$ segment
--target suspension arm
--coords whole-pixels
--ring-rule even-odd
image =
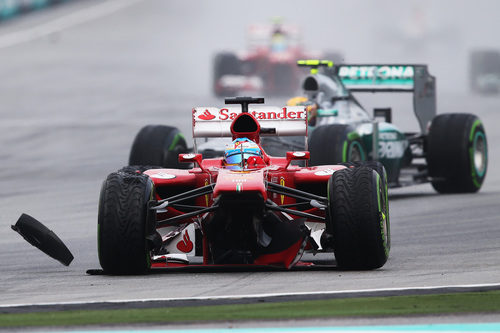
[[[321,216],[311,214],[300,211],[295,210],[281,207],[282,206],[278,206],[273,202],[269,200],[268,200],[265,206],[266,206],[267,209],[272,210],[278,211],[302,217],[318,220],[322,221],[326,221],[326,218]]]
[[[213,184],[210,184],[205,186],[182,193],[181,193],[177,195],[157,201],[157,204],[160,205],[163,203],[167,202],[170,204],[168,205],[178,202],[186,200],[203,195],[213,193]]]
[[[304,201],[316,200],[322,203],[326,204],[328,200],[327,198],[313,194],[303,191],[284,186],[269,182],[266,182],[266,186],[268,187],[268,191],[289,196],[297,199],[306,200]]]
[[[213,205],[215,206],[208,207],[195,211],[177,216],[158,221],[156,223],[156,228],[159,228],[178,225],[178,222],[184,220],[184,219],[192,217],[209,212],[216,210],[219,206],[217,205]]]

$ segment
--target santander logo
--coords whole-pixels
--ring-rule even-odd
[[[248,113],[255,117],[258,120],[303,120],[307,119],[307,112],[303,109],[289,109],[286,107],[281,108],[276,108],[272,110],[249,110]],[[208,111],[210,110],[206,109],[202,113],[197,115],[198,120],[208,121],[212,120],[227,121],[231,121],[235,119],[242,111],[234,111],[231,109],[225,108],[221,108],[223,109]],[[202,110],[197,110],[198,113]]]
[[[186,231],[183,236],[183,240],[179,241],[177,244],[177,249],[185,253],[188,253],[192,251],[194,246],[192,241],[190,239],[188,232]]]
[[[197,117],[202,120],[211,120],[215,118],[216,117],[207,110],[209,109],[206,109],[203,114],[202,114]]]

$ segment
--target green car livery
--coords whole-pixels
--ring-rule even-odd
[[[440,193],[476,192],[480,189],[486,174],[488,157],[486,135],[483,125],[476,115],[464,113],[436,114],[436,95],[435,78],[429,73],[426,65],[406,64],[389,65],[373,64],[342,64],[335,67],[331,61],[311,60],[300,60],[297,65],[311,68],[311,72],[302,83],[303,92],[307,99],[306,105],[314,106],[314,112],[310,112],[308,149],[311,153],[310,165],[342,163],[359,163],[359,161],[379,161],[385,166],[389,187],[397,187],[428,182]],[[404,132],[392,123],[392,108],[378,108],[371,114],[366,111],[354,96],[353,92],[403,92],[412,94],[414,111],[419,124],[420,132]]]

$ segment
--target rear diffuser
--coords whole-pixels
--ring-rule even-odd
[[[16,223],[17,224],[11,226],[12,229],[20,234],[25,240],[51,257],[57,260],[66,266],[70,264],[74,258],[72,254],[69,250],[56,234],[34,218],[26,214],[22,214]]]

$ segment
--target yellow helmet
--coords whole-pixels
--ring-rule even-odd
[[[287,106],[292,106],[305,105],[307,101],[308,103],[308,98],[306,97],[301,96],[297,96],[292,98],[287,101]]]

